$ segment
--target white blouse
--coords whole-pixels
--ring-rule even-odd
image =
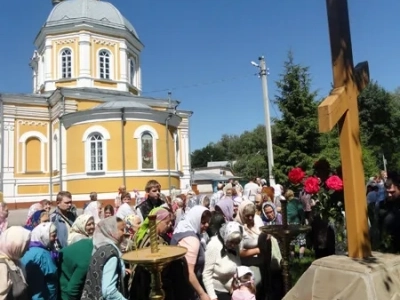
[[[207,245],[205,253],[205,264],[203,272],[203,283],[206,289],[206,291],[210,299],[216,299],[218,298],[214,291],[229,293],[231,288],[232,282],[233,277],[236,272],[236,268],[241,265],[239,254],[239,249],[236,256],[228,251],[224,257],[221,256],[221,250],[223,249],[223,245],[217,236],[212,237]]]

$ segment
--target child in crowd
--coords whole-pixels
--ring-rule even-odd
[[[233,280],[232,285],[232,289],[233,291],[231,300],[256,300],[255,296],[256,292],[254,275],[250,268],[246,266],[239,266]]]

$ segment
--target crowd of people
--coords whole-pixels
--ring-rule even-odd
[[[69,192],[59,192],[56,199],[56,207],[52,212],[50,202],[45,200],[30,207],[25,226],[7,226],[8,208],[3,202],[0,206],[0,299],[149,299],[151,288],[151,276],[143,266],[128,264],[122,260],[122,253],[150,246],[149,225],[149,215],[155,215],[159,243],[165,245],[178,245],[187,248],[185,258],[172,263],[163,271],[162,278],[166,299],[183,300],[198,299],[202,300],[229,299],[239,300],[262,299],[282,299],[282,279],[280,265],[282,258],[278,241],[274,237],[262,232],[261,227],[282,223],[280,200],[284,197],[282,186],[268,187],[260,180],[254,179],[244,186],[232,181],[226,184],[219,183],[213,195],[197,195],[191,190],[184,193],[174,193],[167,197],[161,193],[161,185],[156,181],[150,180],[145,187],[145,197],[141,198],[137,192],[129,193],[121,186],[113,205],[103,205],[94,192],[89,195],[90,201],[84,205],[83,214],[78,215],[72,196]],[[284,195],[289,200],[288,217],[291,223],[301,223],[304,217],[304,209],[300,200],[294,197],[293,191],[287,190]],[[302,257],[305,241],[300,235],[291,245],[298,245]]]

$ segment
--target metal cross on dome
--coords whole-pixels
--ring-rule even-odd
[[[347,236],[349,258],[365,258],[371,256],[371,248],[368,231],[366,195],[362,157],[362,152],[359,129],[358,96],[362,90],[369,82],[369,73],[368,62],[363,62],[354,67],[351,40],[347,0],[326,0],[329,28],[334,86],[332,93],[318,106],[319,131],[322,133],[331,131],[339,123],[339,131],[340,151],[343,175],[346,216]]]

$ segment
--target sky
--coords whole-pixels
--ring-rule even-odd
[[[204,147],[210,142],[217,142],[223,134],[240,134],[247,130],[251,130],[265,121],[260,78],[256,77],[257,70],[249,61],[258,61],[258,56],[265,56],[270,73],[268,81],[271,117],[279,117],[279,110],[273,102],[276,92],[276,82],[283,70],[283,65],[289,50],[293,50],[295,62],[310,67],[313,87],[321,98],[329,93],[332,80],[331,61],[325,0],[282,0],[276,1],[252,0],[110,0],[133,25],[145,47],[141,56],[143,96],[166,97],[170,89],[173,98],[181,101],[180,108],[194,112],[190,122],[191,151]],[[377,81],[388,90],[393,90],[400,85],[399,73],[400,67],[399,35],[400,21],[400,0],[350,0],[349,6],[354,62],[369,60],[371,78]],[[0,33],[2,40],[0,51],[0,93],[32,93],[32,73],[28,64],[34,50],[33,41],[52,9],[51,0],[24,1],[3,1],[0,13]]]

